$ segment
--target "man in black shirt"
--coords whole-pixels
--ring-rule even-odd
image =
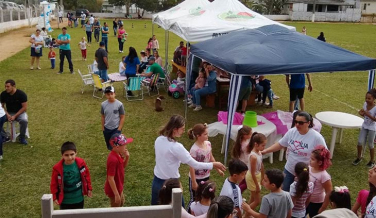
[[[16,89],[15,81],[10,79],[5,82],[5,91],[2,92],[0,96],[2,107],[4,108],[7,118],[8,122],[12,122],[15,121],[19,122],[20,128],[19,142],[22,144],[27,145],[27,142],[25,138],[25,134],[28,126],[28,121],[26,112],[27,108],[27,95],[23,91]]]
[[[108,79],[107,69],[109,68],[108,62],[107,53],[105,49],[105,43],[102,41],[99,43],[100,47],[95,53],[95,58],[98,64],[97,66],[99,71],[99,76],[101,77],[102,81],[102,82],[106,82]]]

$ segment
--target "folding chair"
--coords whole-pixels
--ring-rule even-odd
[[[79,69],[78,72],[81,78],[83,83],[82,86],[81,91],[83,95],[85,86],[92,86],[94,83],[93,79],[91,75],[92,74],[88,74],[82,75],[82,74]]]
[[[144,93],[148,93],[150,97],[151,96],[154,96],[159,95],[159,91],[158,84],[159,74],[153,74],[151,78],[150,79],[146,79],[142,80],[142,82],[147,91]],[[155,94],[151,95],[152,92],[155,92]]]
[[[93,65],[91,64],[92,65],[87,65],[89,74],[93,74],[94,73],[93,69]]]
[[[109,80],[105,82],[102,83],[101,79],[100,79],[99,75],[95,74],[91,74],[91,75],[93,79],[94,83],[93,88],[94,86],[93,93],[93,97],[100,99],[102,99],[104,95],[104,89],[107,87],[112,85],[112,82]],[[101,97],[95,95],[96,91],[97,92],[99,91],[103,92],[102,93]]]
[[[129,80],[129,85],[128,87],[127,82],[123,82],[124,86],[123,92],[124,96],[128,101],[143,100],[143,94],[142,81],[143,77],[142,77],[136,76],[138,77],[130,77]],[[131,91],[133,95],[132,96],[128,95],[128,91]],[[136,96],[135,93],[138,92],[138,93]],[[134,98],[133,100],[129,100],[132,98]]]

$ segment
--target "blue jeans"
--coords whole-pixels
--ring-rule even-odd
[[[197,106],[201,106],[200,100],[201,102],[201,96],[204,96],[215,92],[215,90],[213,91],[208,88],[209,87],[205,87],[201,89],[199,89],[194,91],[193,96],[193,100],[192,98],[193,104],[195,104]]]
[[[51,68],[54,69],[55,67],[55,59],[50,59],[51,63]]]
[[[103,133],[107,147],[107,149],[111,151],[112,150],[112,146],[110,145],[109,141],[113,134],[117,133],[121,133],[122,132],[117,129],[119,128],[116,128],[112,130],[105,128],[105,131],[104,129]]]
[[[294,106],[294,110],[299,110],[299,108],[300,102],[298,97],[297,96],[295,102]]]
[[[273,106],[273,94],[274,94],[272,90],[272,89],[267,90],[269,91],[263,92],[263,95],[262,100],[264,104],[267,96],[268,98],[270,107],[271,106]]]
[[[107,37],[103,37],[102,35],[102,40],[105,44],[105,49],[107,53],[108,51],[108,38]]]
[[[291,191],[290,190],[290,186],[294,181],[295,176],[288,171],[284,168],[283,174],[284,172],[285,176],[282,186],[283,186],[282,189],[287,192]]]
[[[114,32],[114,36],[116,36],[117,32],[117,27],[113,27]]]
[[[152,184],[152,194],[151,205],[159,205],[159,192],[163,185],[166,180],[161,179],[157,177],[154,175],[153,181]],[[184,209],[184,198],[182,194],[182,206]]]
[[[101,79],[105,81],[104,82],[108,80],[109,78],[108,79],[107,69],[105,70],[99,70],[98,73]]]
[[[3,141],[2,134],[0,134],[0,156],[4,155],[3,154]],[[3,130],[3,124],[5,123],[6,119],[6,115],[4,115],[4,116],[0,118],[0,130]]]

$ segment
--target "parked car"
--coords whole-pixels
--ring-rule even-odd
[[[80,17],[82,12],[86,14],[86,17],[89,17],[90,13],[87,9],[77,9],[76,12],[76,17]]]

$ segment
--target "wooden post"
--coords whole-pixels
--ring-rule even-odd
[[[173,218],[179,218],[181,217],[182,203],[182,190],[179,188],[174,188],[172,191],[172,200],[173,214]]]
[[[52,194],[44,194],[42,197],[41,201],[42,207],[41,205],[42,218],[50,218],[52,217],[53,209],[53,198]]]

